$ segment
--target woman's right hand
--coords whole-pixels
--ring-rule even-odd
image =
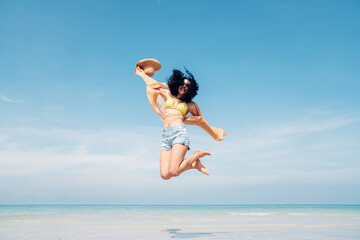
[[[135,74],[138,75],[144,80],[147,85],[157,83],[157,81],[150,77],[145,73],[143,69],[142,69],[138,66],[136,66],[135,70]]]
[[[135,70],[135,74],[141,76],[144,74],[145,74],[143,70],[138,66],[136,66]]]

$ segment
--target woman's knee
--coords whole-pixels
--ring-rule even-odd
[[[161,175],[162,179],[167,180],[171,178],[173,176],[168,172],[166,173],[161,173]]]
[[[171,168],[170,171],[169,171],[172,176],[178,176],[180,173],[178,168]]]

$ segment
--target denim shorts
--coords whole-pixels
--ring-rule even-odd
[[[162,137],[161,150],[170,150],[172,149],[172,145],[177,144],[182,144],[188,146],[188,150],[189,148],[190,143],[188,135],[187,130],[185,127],[184,123],[179,123],[181,124],[176,124],[162,129]]]

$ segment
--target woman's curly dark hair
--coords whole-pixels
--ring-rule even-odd
[[[179,87],[185,85],[184,79],[188,79],[190,82],[190,84],[187,84],[188,89],[187,90],[180,98],[180,100],[187,103],[191,102],[193,98],[197,95],[197,92],[199,88],[198,85],[190,71],[188,71],[185,67],[186,75],[182,72],[180,70],[174,69],[172,74],[168,79],[168,85],[170,89],[170,91],[173,96],[177,96],[179,93]]]

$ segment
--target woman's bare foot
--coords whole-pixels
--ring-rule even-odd
[[[211,155],[209,152],[200,150],[198,149],[195,150],[195,156],[196,154],[198,159],[199,158],[203,157],[207,155]]]
[[[203,173],[209,175],[209,173],[208,169],[204,167],[199,159],[198,159],[194,162],[193,162],[192,166],[193,168],[198,170]]]

